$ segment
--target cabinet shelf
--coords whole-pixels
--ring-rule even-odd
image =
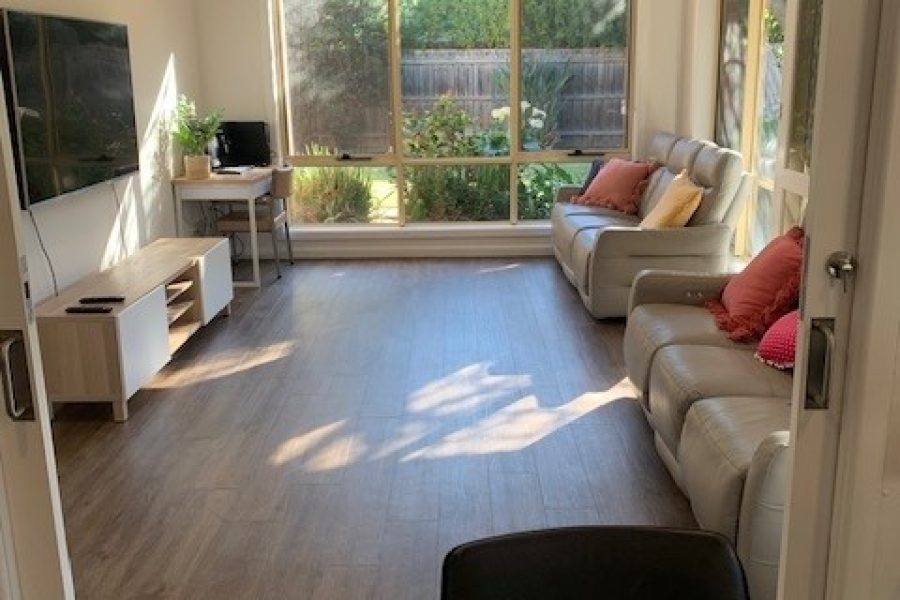
[[[168,324],[171,325],[188,312],[194,305],[194,300],[189,300],[187,301],[171,304],[167,307],[168,319]]]
[[[192,287],[194,282],[192,279],[182,281],[174,282],[167,285],[166,290],[167,297],[166,300],[167,304],[171,304],[178,298]]]

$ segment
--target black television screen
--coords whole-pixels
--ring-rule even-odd
[[[127,28],[119,25],[5,10],[3,14],[4,44],[1,52],[7,103],[21,199],[23,207],[136,171],[139,162]]]

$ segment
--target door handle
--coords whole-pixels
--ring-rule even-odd
[[[806,410],[828,410],[829,402],[832,367],[835,345],[835,318],[812,318],[808,343],[806,376],[804,388],[805,401],[804,406]]]
[[[10,419],[14,421],[34,421],[35,417],[33,403],[33,399],[24,337],[21,332],[7,332],[0,332],[0,379],[6,412]]]

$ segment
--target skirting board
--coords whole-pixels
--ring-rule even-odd
[[[552,256],[550,223],[541,222],[516,225],[498,224],[433,225],[381,226],[343,226],[297,227],[292,229],[293,249],[296,258],[313,259],[402,258],[502,257]],[[259,240],[261,258],[272,258],[271,238],[261,233]],[[246,236],[241,236],[245,244],[243,257],[247,258]],[[281,251],[282,259],[286,253]]]

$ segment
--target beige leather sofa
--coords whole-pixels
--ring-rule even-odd
[[[657,133],[653,139],[649,158],[663,164],[652,176],[641,202],[638,215],[632,216],[608,209],[582,206],[569,202],[579,189],[565,186],[558,193],[551,219],[554,253],[565,275],[577,289],[590,313],[597,318],[621,317],[626,315],[632,281],[639,272],[646,269],[678,269],[695,271],[722,272],[727,265],[732,234],[749,190],[749,175],[744,173],[740,155],[707,142],[686,139],[667,133]],[[696,183],[704,187],[702,203],[686,228],[662,230],[641,230],[638,226],[643,217],[655,206],[672,179],[685,169]]]
[[[657,450],[673,477],[689,499],[699,526],[719,532],[734,541],[745,569],[754,600],[775,599],[788,459],[788,438],[792,376],[762,364],[754,356],[755,347],[732,342],[716,327],[712,315],[702,306],[707,298],[718,297],[728,280],[728,275],[708,275],[668,271],[645,271],[636,277],[631,295],[624,347],[626,367],[630,378],[640,392],[642,405],[654,432]]]

